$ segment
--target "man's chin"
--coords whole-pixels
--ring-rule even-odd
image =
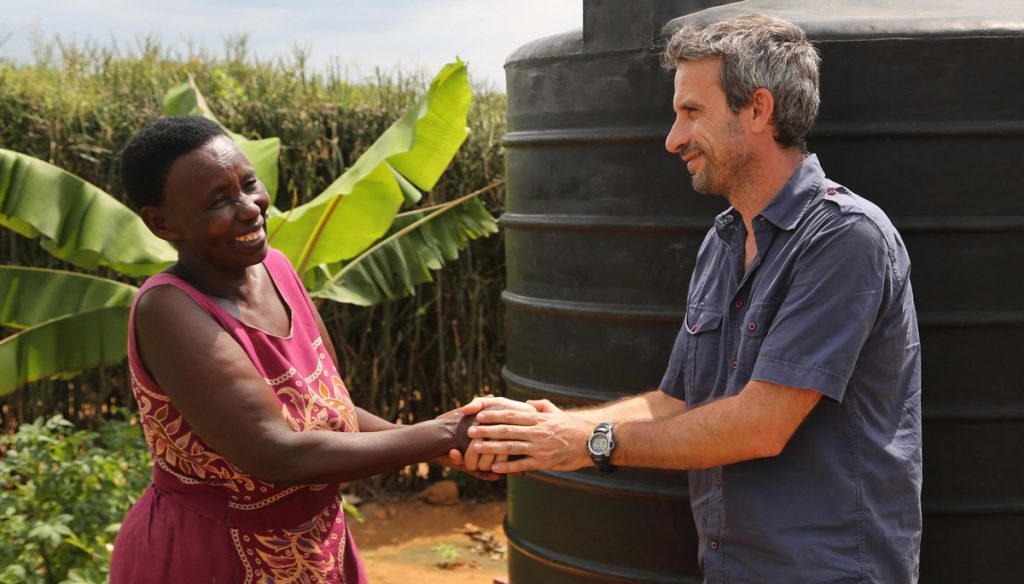
[[[691,176],[691,187],[695,192],[705,194],[714,194],[712,192],[713,188],[706,176],[699,174],[695,174]]]

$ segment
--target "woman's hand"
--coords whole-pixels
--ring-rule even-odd
[[[434,459],[435,463],[464,472],[482,480],[495,481],[500,479],[500,475],[489,472],[489,466],[485,469],[479,468],[478,465],[472,469],[466,467],[463,451],[469,449],[469,443],[463,449],[453,447],[447,455]],[[436,420],[449,421],[459,421],[467,419],[461,408],[456,408],[437,417]],[[503,461],[506,457],[501,457]]]

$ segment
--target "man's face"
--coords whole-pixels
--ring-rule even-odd
[[[747,147],[745,132],[740,121],[740,116],[730,110],[720,84],[720,61],[712,59],[696,61],[680,61],[675,74],[673,106],[676,114],[676,119],[666,139],[666,150],[680,155],[691,175],[693,189],[698,192],[724,195],[728,198],[748,183],[752,155]]]

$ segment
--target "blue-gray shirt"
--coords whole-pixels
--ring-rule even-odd
[[[758,255],[744,274],[745,228],[737,211],[731,208],[719,215],[700,248],[688,295],[685,319],[660,389],[694,407],[717,398],[738,394],[751,379],[820,392],[823,396],[779,456],[689,472],[692,511],[700,536],[700,555],[707,582],[879,582],[889,584],[917,581],[921,524],[920,487],[922,482],[919,336],[909,277],[910,261],[900,236],[880,208],[826,178],[815,156],[808,156],[764,211],[753,220]]]

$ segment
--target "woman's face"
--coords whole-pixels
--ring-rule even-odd
[[[229,137],[221,136],[178,159],[171,167],[164,190],[164,201],[160,208],[162,231],[156,234],[175,244],[182,258],[209,263],[211,267],[226,269],[242,268],[262,262],[267,252],[266,213],[269,203],[269,196],[250,163]]]

